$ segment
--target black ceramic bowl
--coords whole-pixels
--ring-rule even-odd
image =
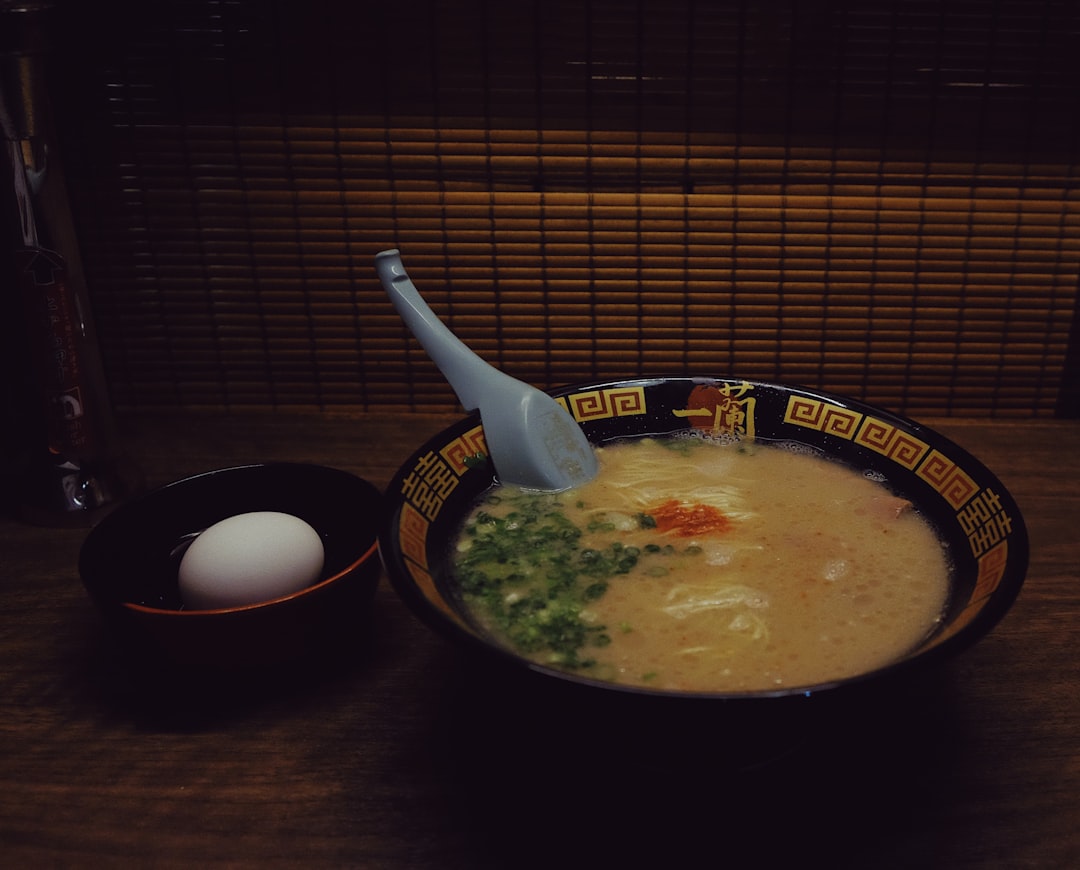
[[[467,417],[430,440],[403,465],[387,490],[387,519],[379,544],[392,584],[408,605],[430,626],[487,658],[518,669],[609,694],[730,699],[820,695],[909,673],[949,657],[980,639],[1002,618],[1018,594],[1028,563],[1028,539],[1019,509],[1000,481],[974,457],[932,430],[884,410],[827,393],[778,384],[709,377],[657,377],[570,387],[555,393],[594,443],[695,429],[778,442],[793,442],[870,474],[907,500],[935,525],[947,546],[955,569],[947,611],[935,633],[897,662],[848,680],[742,694],[674,692],[622,686],[556,670],[532,662],[492,640],[464,610],[446,556],[465,513],[494,482],[478,415]]]
[[[140,654],[176,665],[233,669],[280,663],[315,649],[328,638],[361,630],[381,571],[376,541],[381,518],[382,496],[372,484],[346,472],[318,465],[273,463],[219,469],[171,483],[111,512],[88,535],[80,552],[79,569],[84,585],[111,627]],[[324,570],[318,582],[298,592],[257,604],[216,610],[184,610],[179,597],[177,574],[185,543],[196,533],[230,516],[255,511],[279,511],[301,518],[318,532],[325,550]]]

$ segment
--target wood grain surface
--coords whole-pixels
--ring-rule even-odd
[[[8,867],[308,867],[435,868],[820,866],[862,868],[1071,868],[1080,860],[1080,423],[995,421],[926,420],[992,467],[1017,498],[1029,528],[1033,553],[1027,582],[1012,612],[984,641],[918,682],[840,709],[793,731],[752,765],[717,764],[737,739],[716,711],[669,721],[607,715],[526,688],[467,659],[411,615],[384,580],[377,594],[373,620],[330,661],[318,660],[235,685],[173,689],[165,677],[150,686],[107,636],[77,577],[77,557],[86,530],[55,530],[0,520],[0,863]],[[353,471],[382,487],[415,447],[454,418],[428,415],[376,415],[338,419],[290,415],[162,417],[123,421],[126,440],[153,485],[216,467],[271,459],[312,461]]]

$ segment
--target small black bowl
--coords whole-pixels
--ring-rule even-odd
[[[80,551],[79,571],[87,591],[113,630],[135,651],[173,665],[210,668],[239,669],[278,664],[318,649],[327,639],[362,630],[381,571],[376,537],[382,517],[382,496],[372,484],[342,470],[309,464],[271,463],[215,470],[171,483],[111,512],[88,535]],[[279,511],[298,517],[317,530],[325,550],[324,570],[318,582],[298,592],[248,606],[211,610],[183,610],[176,574],[185,546],[198,532],[230,516],[255,511]]]
[[[540,665],[494,641],[465,611],[448,565],[448,552],[465,514],[494,482],[478,414],[470,415],[428,441],[401,468],[387,489],[387,520],[380,537],[380,550],[394,588],[416,614],[434,629],[514,674],[531,674],[571,687],[574,694],[660,701],[663,710],[679,699],[708,704],[724,701],[727,716],[739,705],[783,707],[782,701],[835,695],[854,687],[879,686],[890,678],[908,677],[967,648],[988,633],[1012,605],[1023,582],[1028,562],[1028,537],[1019,508],[999,479],[968,452],[925,426],[870,405],[828,393],[780,384],[721,377],[679,377],[653,377],[574,386],[554,392],[594,443],[695,430],[797,444],[866,472],[915,505],[937,528],[949,550],[953,565],[953,582],[946,613],[935,632],[897,662],[848,679],[755,692],[683,692],[627,686],[596,680]]]

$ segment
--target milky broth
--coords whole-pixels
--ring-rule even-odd
[[[490,525],[534,499],[534,518],[523,523],[557,541],[573,539],[573,551],[553,569],[537,563],[536,555],[494,558],[496,585],[466,596],[478,618],[534,659],[601,679],[668,690],[713,691],[771,690],[810,685],[861,673],[895,661],[924,638],[942,616],[949,590],[948,556],[932,528],[909,504],[846,465],[780,447],[686,439],[639,439],[599,448],[600,474],[589,484],[559,495],[499,491],[472,515],[459,542],[458,561],[463,575],[473,577],[482,570],[484,522],[492,531],[488,539],[509,540],[517,523]],[[541,575],[587,553],[600,554],[583,563],[593,575],[545,586]],[[525,611],[526,626],[510,622],[514,608]],[[564,651],[578,634],[585,638],[578,653]],[[549,630],[555,619],[566,621],[565,630]],[[591,567],[606,559],[610,574]]]

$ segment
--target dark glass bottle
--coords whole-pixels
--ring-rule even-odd
[[[3,372],[3,469],[6,506],[28,521],[48,525],[88,525],[139,488],[139,474],[120,448],[89,308],[89,300],[51,116],[44,69],[50,3],[0,0],[0,123],[2,127],[0,162],[0,308]]]

